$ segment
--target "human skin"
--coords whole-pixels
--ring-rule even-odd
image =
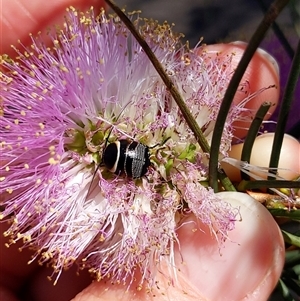
[[[244,199],[239,195],[224,195],[226,200],[241,208],[242,219],[231,233],[221,250],[218,245],[207,229],[196,220],[194,216],[187,216],[185,225],[178,230],[178,236],[180,243],[180,249],[175,250],[177,267],[179,269],[177,282],[170,286],[163,275],[158,274],[159,289],[155,289],[149,295],[145,290],[137,291],[134,285],[127,291],[123,285],[112,285],[107,281],[94,282],[90,284],[91,280],[86,272],[82,272],[77,276],[74,269],[63,273],[56,287],[46,277],[51,274],[51,269],[40,267],[35,263],[27,265],[32,253],[27,250],[18,253],[19,244],[14,245],[7,249],[1,241],[0,282],[0,299],[9,301],[22,300],[46,301],[51,300],[69,300],[78,293],[74,300],[78,301],[137,300],[211,300],[215,301],[220,300],[266,300],[275,286],[280,275],[284,260],[284,245],[278,226],[265,208],[251,198]],[[0,52],[8,54],[13,57],[14,53],[10,46],[20,40],[26,45],[30,42],[28,33],[34,34],[54,24],[62,22],[66,7],[71,5],[83,10],[93,5],[96,9],[103,5],[103,1],[71,0],[48,1],[34,0],[29,1],[15,0],[6,1],[1,0],[1,37]],[[278,84],[278,73],[271,58],[264,53],[257,53],[244,79],[249,81],[250,85],[256,90],[269,85]],[[204,47],[201,51],[206,51],[214,55],[226,56],[226,54],[234,52],[236,61],[233,65],[237,64],[245,48],[244,44],[221,44]],[[274,105],[278,102],[279,89],[270,89],[262,96],[258,96],[253,103],[254,108],[266,99],[273,99]],[[235,101],[237,103],[245,96],[237,94]],[[1,224],[1,233],[5,230],[7,224]]]

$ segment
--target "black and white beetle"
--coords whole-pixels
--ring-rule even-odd
[[[126,139],[122,139],[109,144],[104,150],[103,153],[102,161],[106,168],[110,171],[118,175],[126,174],[126,176],[134,179],[143,177],[147,173],[148,168],[151,164],[150,160],[149,147],[143,144],[133,140]]]

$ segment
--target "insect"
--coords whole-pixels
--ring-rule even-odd
[[[147,173],[148,169],[151,164],[149,149],[151,148],[143,144],[132,139],[121,139],[111,143],[104,147],[101,163],[97,167],[88,190],[87,196],[89,195],[92,189],[92,185],[95,177],[99,168],[104,165],[109,171],[118,175],[125,175],[126,177],[134,179],[141,178]],[[106,145],[108,140],[110,133],[106,140]]]
[[[143,177],[147,173],[148,168],[151,164],[150,160],[149,147],[139,142],[132,140],[127,139],[123,139],[109,144],[104,150],[102,159],[103,163],[108,170],[116,174],[120,175],[124,174],[128,177],[134,179]]]
[[[115,141],[108,144],[109,138],[113,130],[114,126],[113,125],[106,138],[105,146],[103,148],[102,157],[101,162],[97,168],[104,165],[109,171],[118,175],[124,175],[129,178],[135,179],[143,177],[147,172],[149,166],[151,165],[149,149],[154,147],[149,147],[146,145],[137,141],[121,130],[117,130],[127,137],[126,139],[120,139]],[[132,102],[128,102],[121,110],[119,114],[116,118],[117,121],[126,108]]]

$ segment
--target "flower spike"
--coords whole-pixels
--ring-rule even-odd
[[[64,27],[50,34],[53,46],[47,47],[40,38],[32,38],[31,48],[25,48],[21,43],[17,60],[13,61],[3,55],[0,60],[1,66],[5,72],[0,75],[1,96],[0,105],[0,142],[1,154],[0,177],[0,192],[2,205],[1,220],[11,220],[11,225],[5,234],[12,244],[19,239],[35,250],[40,263],[50,262],[58,276],[75,262],[91,271],[97,279],[108,279],[113,283],[133,283],[136,269],[141,276],[137,287],[155,285],[155,275],[159,272],[176,280],[176,264],[174,260],[174,248],[179,242],[175,231],[184,223],[185,215],[191,212],[209,227],[210,231],[221,244],[235,225],[235,221],[240,219],[238,209],[232,207],[211,190],[202,185],[208,178],[208,160],[169,91],[149,60],[139,43],[131,38],[128,28],[115,16],[107,17],[103,9],[96,19],[92,9],[85,14],[69,7]],[[171,26],[166,23],[162,24],[131,15],[134,24],[168,74],[194,117],[206,140],[210,143],[217,114],[232,72],[230,55],[219,70],[219,58],[211,59],[204,52],[201,56],[180,42],[180,35],[174,34]],[[232,124],[243,107],[233,106],[228,117],[228,122],[224,129],[220,152],[220,157],[226,157],[232,138]],[[120,144],[125,140],[123,148],[116,146],[115,163],[124,159],[124,165],[120,169],[108,168],[101,163],[106,144]],[[137,177],[129,177],[128,169],[137,167],[137,145],[148,147],[150,164],[146,155],[147,169]],[[162,271],[166,265],[170,268],[171,276]],[[134,148],[129,147],[132,142],[136,143]]]

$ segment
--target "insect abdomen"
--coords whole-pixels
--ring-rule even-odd
[[[112,172],[116,174],[124,174],[129,177],[134,178],[139,178],[145,175],[150,165],[149,150],[148,146],[145,145],[136,141],[124,140],[119,140],[115,142],[110,144],[105,148],[103,156],[103,161],[106,167]]]

